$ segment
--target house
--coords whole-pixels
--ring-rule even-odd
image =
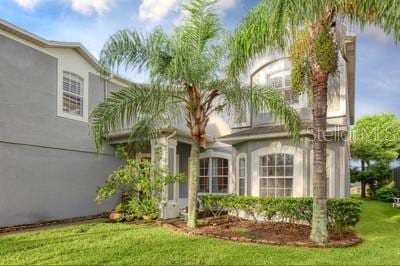
[[[113,131],[101,157],[97,157],[93,140],[89,133],[88,115],[92,109],[112,91],[129,85],[130,81],[118,76],[106,81],[98,74],[99,65],[80,43],[64,43],[48,41],[16,27],[4,21],[0,21],[0,183],[0,225],[17,224],[92,214],[111,209],[115,201],[99,207],[94,201],[96,188],[120,162],[113,155],[113,146],[127,142],[130,130],[126,128]],[[300,142],[294,145],[284,126],[269,113],[255,114],[248,105],[240,117],[233,118],[226,114],[215,114],[210,119],[207,130],[207,149],[200,153],[199,193],[234,193],[250,196],[285,197],[312,197],[312,127],[311,104],[307,94],[297,95],[290,90],[290,63],[284,54],[271,52],[259,57],[241,77],[244,82],[267,85],[281,91],[285,97],[300,113],[303,123]],[[349,127],[354,121],[355,36],[346,36],[344,28],[339,28],[338,41],[347,60],[340,60],[338,74],[330,80],[328,102],[328,136],[327,156],[328,192],[330,197],[347,197],[350,193],[349,150],[346,138]],[[183,121],[163,129],[163,136],[153,141],[148,149],[137,154],[137,159],[155,159],[155,150],[161,148],[161,163],[168,167],[174,172],[188,173],[191,139]],[[187,207],[188,183],[184,182],[167,185],[164,195],[166,204],[161,213],[162,218],[177,217],[180,210]]]

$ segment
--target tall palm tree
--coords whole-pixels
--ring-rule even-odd
[[[400,40],[400,1],[393,0],[265,0],[259,2],[246,16],[235,31],[230,44],[232,55],[229,70],[230,76],[235,76],[247,68],[250,61],[268,50],[278,50],[287,52],[292,65],[292,83],[295,90],[299,91],[310,90],[313,101],[313,114],[314,134],[313,153],[314,159],[313,194],[314,200],[311,238],[314,242],[322,244],[328,240],[327,223],[327,207],[326,146],[325,135],[327,124],[327,87],[329,75],[334,75],[337,69],[338,53],[341,49],[335,41],[335,22],[353,23],[362,27],[369,23],[381,27],[387,34],[393,34],[396,40]]]
[[[296,111],[286,104],[280,93],[261,87],[251,87],[243,85],[235,78],[227,78],[222,76],[226,54],[226,49],[221,38],[223,31],[219,18],[214,9],[214,1],[204,0],[192,0],[183,6],[188,15],[182,26],[176,28],[172,34],[166,34],[159,28],[146,36],[134,31],[127,30],[119,31],[112,36],[105,45],[101,53],[101,63],[108,69],[113,69],[118,66],[124,66],[129,69],[148,70],[151,82],[147,85],[134,84],[128,88],[112,93],[110,97],[96,107],[91,115],[92,129],[94,133],[97,150],[101,149],[106,138],[111,130],[130,122],[134,124],[130,136],[130,140],[142,143],[158,137],[166,127],[179,121],[185,121],[192,139],[189,173],[188,226],[192,228],[196,226],[196,211],[199,168],[199,154],[200,148],[206,148],[206,128],[211,114],[222,111],[238,114],[244,105],[251,104],[256,110],[261,111],[268,109],[285,122],[293,136],[297,137],[300,127],[300,120]]]

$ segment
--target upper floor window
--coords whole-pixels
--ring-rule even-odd
[[[278,64],[280,62],[278,61],[274,63],[273,62],[269,68],[272,70],[268,71],[268,66],[267,67],[265,76],[267,87],[272,88],[278,90],[282,92],[286,101],[291,104],[299,104],[299,96],[292,90],[291,85],[290,65],[288,63]],[[276,63],[279,66],[275,66]]]
[[[259,157],[259,195],[263,197],[288,197],[292,196],[293,188],[294,157],[293,155],[289,154],[271,154]]]
[[[81,116],[83,116],[84,86],[84,82],[83,78],[75,74],[70,72],[64,71],[63,74],[63,83],[62,87],[63,91],[63,112],[66,113]]]
[[[200,159],[200,165],[199,188],[199,192],[204,193],[228,193],[229,167],[229,163],[227,159],[214,157],[209,157],[211,158],[206,158]]]

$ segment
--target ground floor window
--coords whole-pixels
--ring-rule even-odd
[[[260,156],[259,159],[259,195],[262,197],[288,197],[292,196],[293,190],[293,183],[294,161],[294,156],[290,154],[268,154],[270,155]]]
[[[206,158],[200,159],[200,165],[199,188],[199,192],[204,193],[228,193],[228,181],[229,177],[228,164],[229,164],[227,159],[214,157],[209,157],[211,158]]]
[[[238,159],[238,191],[239,195],[243,196],[246,195],[246,159],[243,157],[242,157]]]

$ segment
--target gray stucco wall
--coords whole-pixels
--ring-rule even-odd
[[[25,223],[32,223],[45,220],[87,215],[109,210],[115,204],[112,200],[102,207],[97,206],[94,201],[96,186],[102,184],[111,171],[121,163],[113,155],[113,150],[112,146],[106,146],[103,155],[99,160],[96,154],[93,140],[89,133],[89,123],[57,117],[57,58],[50,56],[0,35],[0,196],[0,226]],[[104,88],[95,75],[89,75],[89,112],[104,98]]]

